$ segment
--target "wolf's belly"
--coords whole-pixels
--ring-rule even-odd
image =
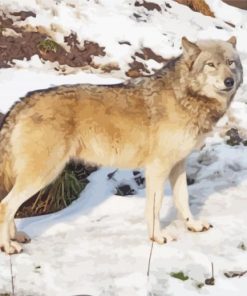
[[[82,146],[77,156],[87,162],[93,163],[97,165],[106,166],[112,166],[124,168],[131,168],[140,167],[144,166],[147,161],[148,155],[148,145],[137,139],[133,142],[127,141],[124,143],[117,140],[105,141],[101,138],[101,139],[95,137],[89,141]]]

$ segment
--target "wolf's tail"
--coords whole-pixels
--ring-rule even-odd
[[[14,158],[12,153],[11,136],[14,129],[18,121],[18,114],[24,107],[25,109],[26,101],[24,98],[22,100],[18,101],[12,106],[7,114],[1,117],[0,130],[0,200],[11,190],[14,184],[16,178],[15,173],[13,168]],[[30,97],[27,96],[28,100]]]
[[[12,180],[13,176],[11,159],[10,152],[10,134],[11,132],[7,123],[5,126],[4,122],[1,122],[0,127],[0,201],[4,198],[11,189],[13,185],[12,186],[13,181]],[[4,119],[2,116],[0,121],[4,121]]]

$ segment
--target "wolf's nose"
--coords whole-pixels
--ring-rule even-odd
[[[230,77],[229,77],[225,79],[224,82],[225,86],[228,87],[232,87],[234,84],[234,79]]]

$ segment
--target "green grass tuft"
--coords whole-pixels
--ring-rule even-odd
[[[58,44],[54,41],[48,38],[47,38],[43,40],[38,43],[38,49],[45,52],[45,53],[50,52],[54,52],[56,53],[58,48]]]
[[[186,281],[190,278],[181,271],[179,272],[174,272],[170,273],[171,276],[182,281]]]

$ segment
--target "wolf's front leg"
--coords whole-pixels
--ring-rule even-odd
[[[154,241],[160,244],[163,244],[173,240],[175,239],[168,234],[167,235],[166,231],[160,229],[160,221],[159,217],[160,209],[162,204],[164,187],[164,182],[168,175],[168,172],[161,169],[159,165],[151,165],[146,168],[146,193],[147,197],[146,206],[146,217],[147,221],[149,238]]]
[[[171,171],[170,176],[169,176],[171,184],[173,191],[174,202],[177,209],[183,220],[185,221],[187,229],[194,232],[200,232],[205,231],[212,227],[209,223],[194,219],[190,210],[189,203],[189,198],[187,185],[187,181],[185,167],[185,160],[182,160],[175,165]]]

